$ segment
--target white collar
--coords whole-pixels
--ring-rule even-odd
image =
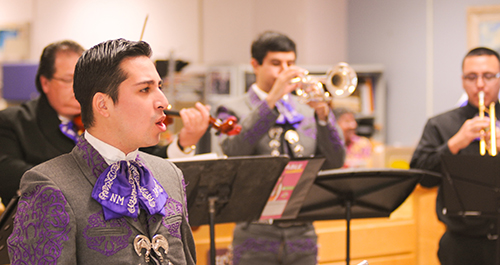
[[[251,85],[251,89],[253,89],[256,94],[259,98],[260,100],[264,100],[268,95],[268,93],[259,88],[255,83]],[[287,94],[283,96],[283,100],[288,101],[288,94]]]
[[[60,121],[62,124],[66,124],[71,121],[71,120],[61,115],[58,115],[58,117]]]
[[[87,141],[94,147],[105,160],[109,165],[118,161],[125,160],[135,160],[138,154],[138,149],[127,154],[123,153],[122,151],[115,147],[104,142],[92,135],[87,131],[85,131],[84,136]]]

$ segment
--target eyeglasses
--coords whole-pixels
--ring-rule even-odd
[[[465,81],[471,84],[476,84],[477,81],[479,77],[481,77],[485,83],[490,83],[494,81],[499,78],[500,78],[500,73],[495,73],[497,74],[491,73],[486,73],[481,75],[473,74],[464,75],[463,77],[464,81]]]
[[[52,79],[60,81],[68,85],[72,85],[73,83],[73,78],[64,78],[52,77]]]

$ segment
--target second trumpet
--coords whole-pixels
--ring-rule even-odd
[[[490,133],[490,144],[489,148],[486,148],[485,131],[481,129],[480,144],[480,153],[483,157],[485,155],[487,149],[490,156],[497,156],[496,135],[496,121],[495,102],[492,102],[489,107],[490,127],[489,129]],[[484,114],[486,110],[484,100],[484,91],[480,91],[478,94],[479,98],[479,102],[478,106],[479,110],[479,117],[484,119]]]

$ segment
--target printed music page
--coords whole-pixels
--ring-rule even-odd
[[[282,174],[278,180],[262,213],[260,220],[277,219],[281,218],[291,196],[294,190],[308,163],[307,159],[300,161],[290,161],[285,168]]]

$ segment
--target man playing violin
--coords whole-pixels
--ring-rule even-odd
[[[10,107],[0,112],[0,182],[0,197],[6,205],[15,195],[19,187],[20,180],[25,171],[36,165],[62,154],[70,152],[75,145],[76,138],[78,134],[77,123],[74,118],[80,116],[80,105],[74,97],[73,88],[73,81],[74,69],[78,59],[85,49],[75,41],[65,40],[50,44],[45,47],[41,55],[35,82],[40,96],[21,105]],[[206,131],[209,124],[209,108],[198,102],[194,108],[184,109],[180,111],[184,126],[176,137],[174,143],[167,146],[155,146],[143,149],[147,152],[163,157],[175,157],[190,156],[196,154],[191,147],[196,144]]]
[[[484,92],[484,105],[488,106],[494,102],[496,117],[500,116],[500,106],[498,100],[500,85],[500,57],[496,51],[483,47],[479,47],[469,51],[462,61],[462,85],[468,97],[467,104],[431,118],[427,121],[421,138],[411,160],[410,167],[442,173],[441,157],[447,155],[480,155],[480,138],[483,133],[486,139],[490,139],[488,130],[490,117],[478,117],[479,109],[479,92]],[[498,238],[497,232],[496,219],[492,219],[472,217],[460,217],[447,215],[444,209],[444,200],[441,185],[441,179],[428,177],[421,180],[421,184],[426,187],[439,186],[436,207],[437,216],[446,226],[446,230],[439,243],[438,257],[442,265],[481,264],[496,264],[495,260],[496,246]],[[500,129],[495,127],[497,148],[500,148]]]
[[[70,152],[76,143],[72,139],[61,132],[60,125],[70,122],[75,116],[80,114],[80,106],[74,97],[73,90],[73,76],[74,68],[78,59],[85,49],[77,43],[72,41],[61,41],[49,45],[42,51],[35,82],[40,96],[19,106],[10,107],[0,112],[0,182],[0,195],[5,203],[9,202],[19,188],[19,182],[24,172],[34,166],[64,153]]]
[[[251,63],[257,80],[243,96],[225,101],[217,108],[217,118],[224,119],[230,116],[235,116],[242,127],[240,134],[234,136],[220,135],[220,145],[223,153],[229,156],[260,155],[275,155],[286,154],[292,157],[322,156],[326,158],[323,168],[339,168],[343,165],[345,154],[342,133],[327,102],[309,102],[309,105],[299,103],[297,97],[291,94],[298,85],[291,82],[293,78],[303,75],[305,70],[295,66],[296,54],[295,43],[283,34],[269,31],[262,34],[252,43],[251,52],[252,56]],[[316,264],[317,252],[317,238],[312,222],[276,222],[272,224],[239,223],[234,230],[233,249],[233,264]]]

